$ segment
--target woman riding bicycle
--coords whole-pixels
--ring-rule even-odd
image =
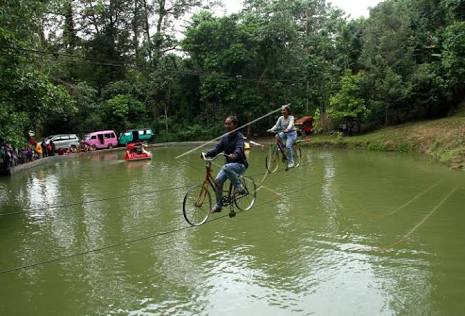
[[[276,123],[272,128],[267,130],[269,132],[279,132],[275,137],[278,145],[282,150],[284,146],[283,143],[284,143],[287,150],[287,157],[288,163],[287,168],[294,168],[293,146],[297,138],[297,133],[294,126],[294,116],[291,115],[291,111],[289,105],[282,105],[281,110],[282,116],[279,117]]]
[[[213,149],[207,152],[205,156],[208,157],[214,157],[223,151],[226,157],[226,163],[220,170],[215,180],[216,192],[216,205],[212,208],[211,212],[220,212],[222,208],[223,199],[222,195],[224,182],[229,178],[236,188],[236,191],[242,194],[246,192],[240,181],[239,175],[243,174],[248,166],[247,159],[244,152],[244,137],[240,132],[234,131],[238,125],[238,119],[234,116],[228,116],[224,122],[224,126],[229,134],[222,137],[219,144]]]

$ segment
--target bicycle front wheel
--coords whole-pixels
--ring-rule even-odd
[[[211,196],[207,186],[202,184],[193,187],[189,189],[184,198],[183,203],[183,214],[185,219],[189,224],[193,226],[197,226],[202,224],[206,222],[210,213],[211,207]]]
[[[279,164],[279,150],[276,145],[272,145],[270,148],[270,150],[266,157],[266,167],[269,173],[274,173],[278,170]]]
[[[255,181],[251,178],[246,176],[242,176],[240,180],[242,185],[245,190],[245,194],[234,193],[235,195],[234,203],[240,210],[245,211],[246,211],[252,208],[255,202],[256,198],[256,186]]]
[[[293,147],[294,153],[294,165],[296,168],[300,166],[302,157],[302,154],[300,146],[297,145]]]

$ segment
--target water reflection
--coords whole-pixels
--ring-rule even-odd
[[[454,186],[465,184],[464,177],[435,165],[401,156],[360,153],[304,151],[305,166],[269,176],[264,184],[269,188],[260,190],[255,208],[232,219],[226,216],[198,228],[188,228],[182,217],[181,204],[188,185],[200,182],[203,177],[203,164],[195,154],[177,162],[171,158],[182,153],[183,149],[158,149],[150,162],[127,163],[119,156],[100,154],[95,161],[88,157],[70,158],[6,181],[0,180],[0,207],[4,213],[6,204],[25,211],[18,216],[0,218],[0,270],[76,253],[89,252],[83,255],[2,276],[0,314],[74,314],[149,315],[236,315],[240,313],[255,315],[323,314],[327,315],[460,314],[465,285],[463,261],[465,255],[461,227],[465,224],[463,187],[429,217],[423,220]],[[260,175],[264,170],[264,152],[252,150],[249,155],[251,165],[248,175]],[[440,179],[442,183],[391,216],[385,216]],[[389,247],[419,224],[418,228],[402,242]],[[114,244],[119,247],[93,252]],[[92,199],[101,200],[90,203],[81,203]]]
[[[324,208],[323,210],[327,216],[327,230],[331,232],[336,232],[339,228],[339,224],[338,222],[342,208],[337,198],[336,191],[334,186],[334,182],[336,177],[336,172],[334,159],[334,155],[331,153],[325,153],[320,155],[320,158],[322,162],[323,172],[323,184],[321,190],[321,194],[322,204]]]

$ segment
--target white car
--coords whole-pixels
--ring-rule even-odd
[[[55,147],[55,150],[58,150],[60,148],[79,147],[80,141],[76,134],[60,134],[58,135],[54,135],[50,136],[45,139],[46,144],[50,143],[52,140]]]

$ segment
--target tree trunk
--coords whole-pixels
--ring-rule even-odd
[[[167,110],[168,112],[167,107],[167,103],[165,102],[164,110],[165,116],[165,123],[166,133],[168,133],[168,119]]]
[[[160,0],[158,1],[159,5],[159,8],[158,13],[159,17],[157,23],[157,27],[156,31],[158,35],[161,34],[162,27],[164,18],[165,18],[166,14],[165,4],[166,4],[165,0]]]
[[[44,22],[45,18],[43,17],[41,17],[39,25],[39,30],[38,30],[41,47],[45,47],[46,45],[46,40],[44,30]]]
[[[309,83],[307,78],[306,85],[306,103],[305,114],[308,115],[309,113],[309,94],[308,96],[309,92],[308,93],[309,89]]]
[[[134,8],[132,25],[133,31],[133,45],[134,53],[136,64],[138,64],[140,59],[139,56],[139,25],[138,21],[139,17],[139,6],[138,4],[139,0],[134,0]]]
[[[65,5],[65,18],[63,34],[63,42],[66,49],[70,49],[70,50],[74,49],[77,45],[77,37],[75,27],[73,13],[72,0],[69,0]]]
[[[171,88],[172,87],[168,86],[168,94],[167,101],[165,103],[165,121],[166,131],[168,134],[168,117],[167,112],[168,114],[168,108],[170,104],[171,98]]]
[[[147,43],[148,53],[149,60],[152,60],[152,51],[151,44],[150,31],[149,16],[149,12],[147,2],[147,0],[143,0],[144,12],[144,29]]]
[[[100,31],[97,18],[96,19],[95,13],[96,11],[92,4],[90,4],[90,8],[92,9],[91,13],[92,12],[89,16],[91,23],[94,27],[96,32],[96,34],[100,34]]]
[[[320,125],[323,131],[328,131],[329,129],[329,120],[328,115],[326,111],[320,111]]]
[[[157,12],[158,14],[158,18],[156,24],[156,31],[155,36],[154,49],[156,61],[161,57],[161,49],[163,42],[162,31],[164,20],[167,14],[167,12],[165,6],[166,3],[165,0],[158,0],[158,8]]]

